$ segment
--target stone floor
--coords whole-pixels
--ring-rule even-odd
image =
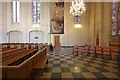
[[[47,55],[49,56],[48,64],[45,65],[43,76],[41,78],[39,74],[36,74],[35,79],[35,80],[39,80],[43,79],[43,80],[47,79],[48,80],[54,79],[57,80],[55,79],[65,80],[67,79],[74,80],[72,79],[77,80],[90,80],[88,79],[93,80],[120,80],[119,75],[120,75],[119,72],[118,67],[119,69],[118,64],[118,62],[116,61],[105,59],[97,58],[93,59],[91,56],[81,55],[83,56],[79,55],[74,55],[72,52],[72,48],[63,48],[59,49],[58,51],[58,49],[53,52],[51,52]]]

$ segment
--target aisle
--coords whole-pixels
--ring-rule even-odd
[[[71,79],[75,78],[76,79],[92,79],[92,80],[96,78],[103,79],[111,79],[111,78],[113,79],[118,78],[118,63],[114,61],[106,60],[98,58],[95,59],[97,60],[91,60],[91,58],[90,57],[86,57],[76,56],[72,54],[72,49],[70,48],[62,48],[60,49],[58,50],[60,51],[49,53],[51,54],[47,54],[49,55],[49,60],[48,64],[45,65],[43,77],[40,77],[39,74],[36,74],[35,78],[38,79],[40,78],[45,79],[56,78],[60,78],[65,79],[63,78]]]

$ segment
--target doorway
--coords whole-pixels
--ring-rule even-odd
[[[60,45],[60,36],[54,36],[54,45],[55,47],[59,47]]]

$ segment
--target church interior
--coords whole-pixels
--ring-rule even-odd
[[[120,80],[120,0],[87,0],[89,1],[83,0],[0,0],[0,76],[1,80],[7,80],[11,79],[11,80],[15,79],[26,80],[30,79],[31,80],[48,80],[52,79],[79,80]]]

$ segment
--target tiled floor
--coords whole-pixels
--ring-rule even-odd
[[[38,73],[37,75],[36,73],[35,80],[38,79],[38,80],[41,79],[59,79],[57,78],[65,80],[67,79],[74,80],[72,79],[77,80],[75,79],[82,80],[80,79],[84,80],[88,80],[86,79],[94,80],[92,79],[99,80],[97,79],[102,80],[100,79],[105,80],[119,80],[118,61],[117,63],[117,61],[107,60],[99,58],[93,59],[91,57],[87,56],[76,56],[72,54],[72,49],[70,48],[61,48],[58,52],[54,52],[47,54],[49,55],[49,59],[48,64],[45,65],[44,72],[42,77],[40,77]]]

